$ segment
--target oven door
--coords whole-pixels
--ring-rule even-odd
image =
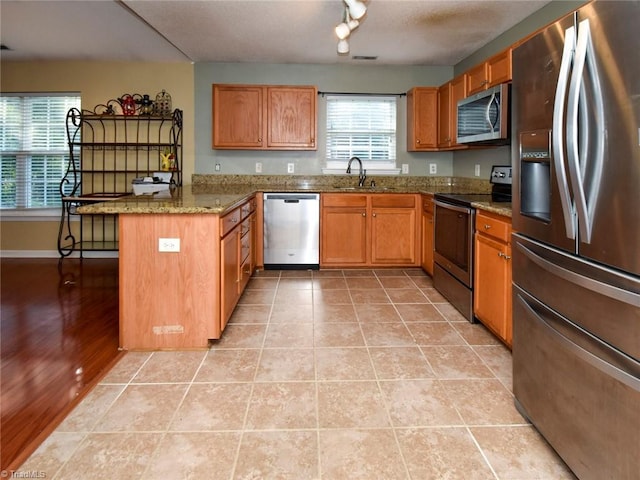
[[[435,262],[469,288],[472,288],[473,277],[472,273],[473,255],[473,233],[475,212],[473,208],[451,204],[435,200],[435,219],[434,258]]]

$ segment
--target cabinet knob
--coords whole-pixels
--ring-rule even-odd
[[[363,217],[366,217],[366,213],[364,211],[362,214]]]
[[[258,142],[262,142],[262,138],[260,136],[258,139]]]
[[[372,216],[375,217],[376,217],[376,213],[373,213]]]
[[[416,143],[419,144],[421,143],[419,139],[416,139]]]

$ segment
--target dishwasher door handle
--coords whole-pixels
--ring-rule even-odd
[[[286,199],[285,198],[284,203],[298,203],[301,201],[298,199]]]
[[[283,200],[287,203],[295,203],[301,200],[318,200],[318,194],[265,194],[265,200]]]

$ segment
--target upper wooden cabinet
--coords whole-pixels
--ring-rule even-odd
[[[474,67],[466,72],[467,78],[467,95],[471,95],[478,92],[499,84],[512,81],[512,49],[511,47],[493,56],[484,62]]]
[[[466,74],[462,74],[438,88],[438,149],[468,148],[467,146],[458,144],[456,140],[457,136],[457,105],[458,101],[466,97]]]
[[[248,149],[259,150],[263,149],[286,150],[316,150],[317,122],[317,88],[312,86],[282,86],[213,84],[213,148],[222,149]]]
[[[438,144],[438,87],[415,87],[407,92],[407,151],[430,151],[437,150]]]

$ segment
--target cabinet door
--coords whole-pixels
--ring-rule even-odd
[[[434,247],[434,239],[433,204],[433,200],[431,196],[423,195],[422,200],[423,206],[421,228],[422,226],[422,256],[421,265],[424,271],[433,277]]]
[[[488,85],[488,67],[487,62],[482,62],[484,63],[478,65],[467,71],[467,94],[470,95],[487,89]]]
[[[371,256],[372,264],[385,265],[418,265],[417,258],[417,241],[416,208],[382,208],[376,207],[372,209],[371,228],[371,237],[372,241]]]
[[[488,88],[502,83],[508,82],[512,80],[512,49],[508,47],[508,49],[494,56],[487,61],[488,77]]]
[[[228,85],[213,84],[213,148],[232,149],[258,149],[264,147],[263,94],[264,89],[259,86]]]
[[[232,313],[239,298],[239,289],[240,255],[239,251],[240,247],[239,240],[241,228],[237,227],[221,240],[221,330],[224,329]]]
[[[452,107],[451,82],[447,83],[438,88],[438,148],[446,148],[452,145],[451,126],[451,117]]]
[[[321,198],[320,255],[321,266],[361,266],[367,263],[367,249],[368,237],[367,232],[368,196],[359,194],[323,194]]]
[[[468,146],[458,144],[457,139],[457,105],[459,100],[466,98],[467,94],[467,85],[466,74],[462,74],[451,81],[451,106],[450,123],[451,125],[450,130],[451,144],[458,147],[468,148]]]
[[[511,345],[511,296],[512,292],[511,281],[511,249],[508,245],[476,232],[475,239],[475,253],[474,296],[474,313],[479,320],[507,344]]]
[[[316,150],[316,123],[317,89],[313,87],[267,87],[267,147],[277,149]]]
[[[433,150],[437,149],[438,135],[437,127],[438,121],[438,91],[437,87],[417,87],[410,90],[407,95],[407,151]]]

